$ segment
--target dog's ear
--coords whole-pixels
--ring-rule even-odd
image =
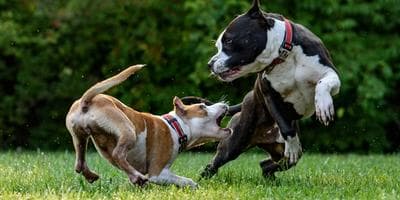
[[[271,18],[264,16],[263,12],[261,9],[259,0],[253,0],[252,6],[248,12],[247,11],[246,15],[253,19],[258,19],[260,23],[260,24],[264,25],[268,27],[272,27],[274,25],[274,21]]]
[[[186,111],[185,110],[185,106],[181,100],[180,98],[175,96],[173,100],[174,108],[176,114],[180,116],[181,116],[185,115]]]
[[[260,8],[260,4],[259,0],[253,0],[252,6],[248,12],[245,14],[251,17],[252,18],[259,18],[263,16],[262,12]]]

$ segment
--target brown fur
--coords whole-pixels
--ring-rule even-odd
[[[174,153],[174,142],[169,127],[160,117],[147,113],[138,112],[127,106],[114,97],[100,93],[122,82],[139,69],[143,67],[142,65],[137,65],[128,68],[120,73],[110,78],[100,82],[88,89],[80,99],[74,102],[69,111],[66,118],[66,125],[72,137],[76,154],[75,171],[81,174],[91,183],[97,180],[99,176],[90,170],[87,164],[85,157],[88,140],[91,139],[99,153],[113,165],[122,170],[128,175],[130,181],[134,184],[143,185],[149,180],[144,174],[148,174],[149,177],[156,177],[154,181],[164,182],[162,178],[167,178],[167,181],[179,185],[196,185],[193,181],[180,177],[178,181],[174,182],[174,175],[169,173],[158,179],[157,177],[172,161],[178,152]],[[204,105],[193,105],[187,106],[182,103],[180,99],[176,97],[174,103],[176,113],[180,118],[188,120],[195,117],[203,117],[207,116],[207,112],[200,107]],[[222,138],[218,133],[227,133],[227,130],[219,127],[214,138]],[[202,135],[197,135],[191,144],[195,145],[202,140]],[[227,105],[222,105],[227,111]],[[187,181],[183,184],[182,180]]]
[[[137,171],[127,160],[128,152],[135,146],[138,135],[144,130],[147,124],[151,126],[153,119],[144,114],[137,112],[121,103],[121,102],[111,96],[100,94],[110,88],[122,82],[135,72],[143,67],[142,65],[137,65],[128,68],[116,75],[94,85],[85,92],[80,100],[76,101],[71,107],[66,119],[66,125],[73,139],[76,155],[76,161],[75,168],[78,173],[82,172],[84,176],[89,182],[93,182],[99,178],[98,175],[91,171],[87,165],[85,157],[88,139],[90,137],[101,155],[109,161],[113,165],[126,172],[131,182],[135,184],[143,185],[148,179],[142,174],[145,173],[152,167],[151,162],[149,166],[138,166],[142,171]],[[170,143],[167,147],[172,145],[171,139],[167,137],[166,141]],[[154,134],[157,130],[147,132],[150,135]],[[145,143],[154,144],[151,141]]]
[[[207,116],[207,112],[200,108],[201,105],[190,105],[186,106],[186,115],[188,118],[201,117],[205,117]]]

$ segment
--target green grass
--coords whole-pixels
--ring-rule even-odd
[[[221,200],[230,199],[330,199],[400,199],[400,155],[370,155],[366,156],[352,155],[328,155],[306,154],[297,166],[289,171],[277,174],[277,180],[267,180],[262,178],[258,163],[266,155],[255,153],[247,153],[220,169],[219,174],[212,179],[198,181],[200,188],[194,191],[188,188],[180,189],[174,186],[166,186],[150,185],[145,188],[139,188],[131,185],[124,173],[113,167],[95,153],[89,154],[89,166],[101,176],[100,180],[92,184],[87,183],[82,176],[74,173],[74,154],[70,152],[61,153],[35,152],[0,152],[0,199],[154,199],[217,199]],[[212,157],[212,154],[198,153],[185,153],[180,155],[172,168],[177,174],[196,179],[201,170]]]

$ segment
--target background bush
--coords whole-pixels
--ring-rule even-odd
[[[252,87],[255,77],[251,76],[229,83],[221,83],[214,78],[210,78],[206,63],[215,52],[214,41],[226,25],[237,15],[249,8],[250,0],[149,0],[145,1],[79,0],[62,1],[42,0],[23,1],[13,0],[0,0],[0,148],[5,149],[23,148],[62,149],[72,149],[71,139],[64,125],[64,119],[70,105],[92,84],[116,73],[130,65],[138,63],[147,63],[147,67],[132,78],[108,92],[139,110],[159,114],[167,112],[172,108],[172,96],[198,95],[213,100],[225,99],[237,104]],[[265,11],[280,13],[292,20],[306,26],[321,38],[332,54],[334,62],[341,73],[342,86],[340,94],[335,99],[337,118],[333,125],[324,128],[314,118],[301,121],[303,147],[309,151],[334,152],[390,152],[399,150],[400,136],[399,106],[400,70],[400,42],[399,38],[400,22],[400,8],[398,0],[347,0],[335,1],[331,0],[315,1],[276,0],[262,2]]]

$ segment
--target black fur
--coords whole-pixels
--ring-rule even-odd
[[[292,23],[293,35],[293,44],[295,45],[299,45],[303,49],[303,53],[308,56],[313,56],[318,55],[320,59],[319,62],[324,65],[333,69],[338,73],[338,71],[335,67],[331,60],[331,57],[328,51],[319,38],[310,31],[303,26],[301,25]]]
[[[245,14],[238,17],[229,24],[222,38],[223,50],[227,55],[231,57],[227,62],[226,67],[231,69],[232,68],[245,65],[254,62],[258,55],[260,55],[268,41],[266,31],[275,25],[273,19],[284,20],[284,16],[274,13],[266,13],[260,10],[256,11],[253,7]],[[305,55],[310,56],[318,55],[320,59],[320,63],[337,71],[331,60],[331,56],[326,48],[318,37],[302,25],[291,22],[293,33],[293,45],[302,47]]]
[[[267,42],[267,34],[262,34],[267,31],[269,27],[267,23],[262,20],[258,18],[253,18],[248,15],[242,15],[234,20],[228,27],[225,31],[221,41],[223,45],[223,51],[231,58],[226,61],[226,68],[232,68],[245,65],[253,62],[256,58],[265,49],[265,45]]]
[[[274,136],[266,136],[266,138],[259,138],[260,134],[272,131],[275,123],[278,124],[282,137],[286,140],[289,136],[294,138],[299,131],[297,123],[304,113],[297,113],[292,104],[284,101],[281,94],[271,87],[271,83],[259,73],[253,90],[247,94],[243,100],[240,112],[234,115],[227,127],[233,128],[233,135],[225,140],[221,141],[218,147],[217,153],[211,163],[207,166],[202,174],[203,177],[210,177],[216,173],[221,166],[239,156],[243,151],[254,146],[258,146],[267,151],[270,155],[272,159],[261,162],[261,167],[265,176],[273,175],[274,172],[288,169],[296,163],[289,165],[287,161],[284,157],[284,144],[275,142],[277,140],[270,140]],[[228,60],[224,61],[223,67],[230,69],[243,66],[250,63],[253,63],[266,47],[268,41],[267,32],[274,27],[274,20],[279,20],[283,21],[285,18],[278,14],[270,13],[264,13],[259,6],[259,0],[254,0],[252,8],[247,13],[236,18],[229,24],[221,38],[222,46],[222,51],[228,56]],[[330,55],[320,39],[303,26],[292,22],[290,22],[293,32],[292,44],[295,46],[300,46],[306,56],[319,56],[321,64],[337,71],[331,61]],[[210,62],[212,70],[218,58],[213,57]],[[275,130],[275,134],[279,136],[279,132]],[[218,75],[224,75],[220,71]],[[301,157],[301,151],[297,156]],[[255,139],[260,140],[260,142],[253,140]],[[265,139],[269,141],[261,141]],[[291,88],[295,90],[298,88]]]

